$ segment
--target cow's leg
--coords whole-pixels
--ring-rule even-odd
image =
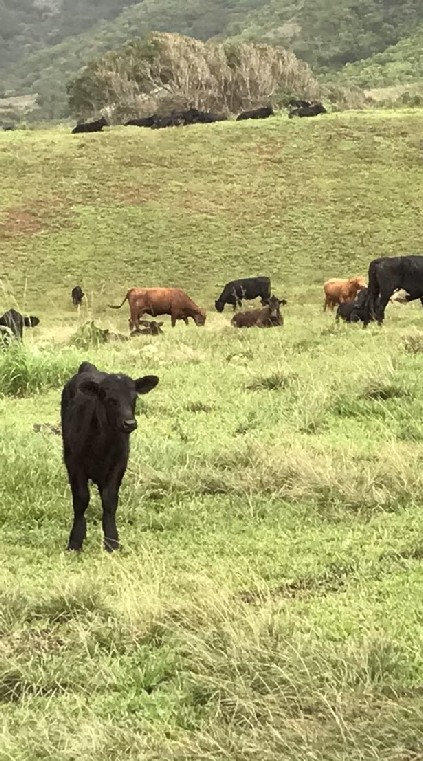
[[[379,326],[382,326],[384,319],[385,313],[385,309],[393,293],[392,289],[388,290],[382,291],[381,290],[379,298],[379,302],[375,309],[375,316]]]
[[[175,327],[176,323],[176,317],[172,312],[171,317],[171,326],[174,327]]]
[[[109,553],[119,548],[119,539],[116,524],[116,512],[118,504],[120,484],[123,476],[123,472],[114,477],[109,483],[100,487],[100,492],[103,512],[102,519],[102,523],[104,538],[104,547]]]
[[[82,545],[86,535],[86,527],[85,512],[89,503],[90,496],[87,479],[83,476],[76,474],[69,474],[69,479],[72,492],[74,517],[73,524],[69,537],[67,549],[78,551],[82,549]]]
[[[188,326],[188,318],[186,317],[184,317],[183,320],[186,326]]]

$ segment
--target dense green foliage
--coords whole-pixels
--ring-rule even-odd
[[[366,272],[369,260],[378,254],[421,251],[421,111],[375,112],[294,121],[277,117],[264,123],[229,123],[158,132],[116,127],[101,134],[73,136],[65,129],[0,134],[0,251],[2,255],[1,307],[18,306],[42,317],[39,327],[25,331],[24,347],[0,354],[0,516],[2,547],[0,574],[0,650],[1,761],[341,761],[418,761],[423,743],[422,557],[423,365],[423,314],[420,304],[388,307],[385,327],[335,326],[333,314],[322,313],[324,278]],[[70,527],[71,501],[62,459],[60,437],[33,424],[58,424],[61,385],[85,359],[108,371],[159,375],[160,385],[139,403],[139,430],[132,435],[131,455],[117,514],[123,550],[110,558],[101,548],[101,511],[96,493],[87,512],[88,536],[80,557],[63,552]],[[182,285],[208,312],[205,328],[164,323],[164,335],[101,347],[81,347],[79,327],[87,320],[127,332],[127,304],[117,313],[106,305],[120,302],[128,285]],[[271,274],[274,292],[287,300],[283,329],[238,331],[230,327],[231,310],[217,315],[212,304],[221,286],[233,276]],[[89,298],[79,314],[72,307],[69,289],[79,281]]]
[[[405,0],[401,3],[383,0],[306,0],[301,5],[288,0],[219,0],[188,0],[182,3],[175,0],[144,0],[138,3],[109,0],[99,3],[94,0],[0,0],[0,67],[3,88],[18,92],[38,92],[44,115],[57,116],[66,111],[65,84],[89,60],[150,31],[174,32],[189,35],[201,40],[232,36],[289,47],[317,70],[338,69],[344,64],[381,52],[412,32],[422,17],[421,0]]]
[[[346,65],[342,71],[336,77],[338,82],[346,82],[355,84],[361,87],[380,87],[398,84],[411,84],[423,81],[423,28],[421,24],[418,29],[411,35],[370,58]]]

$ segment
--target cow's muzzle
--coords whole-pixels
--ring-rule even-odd
[[[136,430],[137,426],[137,421],[134,419],[128,419],[123,421],[122,426],[124,432],[127,433],[131,433]]]

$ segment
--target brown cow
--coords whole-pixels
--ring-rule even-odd
[[[279,308],[287,303],[285,299],[280,300],[275,296],[271,296],[268,305],[260,309],[255,309],[236,314],[232,318],[231,323],[234,327],[241,328],[258,327],[263,328],[270,327],[283,326],[283,316]]]
[[[199,308],[181,288],[166,288],[131,288],[126,294],[121,304],[117,306],[109,305],[110,308],[118,309],[122,307],[127,299],[130,309],[129,327],[130,332],[139,328],[139,318],[144,314],[155,316],[167,314],[171,316],[171,323],[173,328],[178,320],[183,320],[187,326],[189,316],[193,319],[196,325],[205,325],[206,315],[204,310]]]
[[[358,291],[365,287],[367,287],[364,278],[360,276],[357,276],[346,279],[338,279],[334,278],[329,280],[324,283],[325,302],[324,303],[324,312],[328,308],[333,310],[336,305],[341,304],[345,302],[352,301],[356,298]]]

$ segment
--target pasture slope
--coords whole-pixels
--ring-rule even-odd
[[[0,356],[0,511],[2,555],[0,569],[0,698],[2,718],[0,761],[153,761],[336,761],[410,761],[421,758],[423,743],[423,497],[423,314],[420,305],[388,306],[386,327],[334,326],[334,315],[322,314],[324,278],[366,272],[370,259],[385,252],[421,252],[423,114],[407,111],[341,115],[301,121],[276,118],[265,123],[224,124],[155,132],[119,127],[100,135],[70,136],[68,129],[0,134],[1,309],[16,305],[42,318],[40,327],[25,333],[25,349]],[[87,358],[103,369],[160,375],[160,386],[139,404],[140,417],[117,515],[123,549],[111,557],[102,551],[98,497],[88,511],[88,536],[81,556],[65,553],[72,509],[57,435],[32,432],[34,422],[58,423],[61,384]],[[172,332],[167,317],[163,336],[107,347],[76,348],[69,342],[79,323],[92,316],[99,325],[127,330],[127,304],[117,313],[105,307],[121,300],[128,286],[178,284],[210,311],[206,328],[178,325]],[[287,299],[284,329],[238,332],[229,327],[230,312],[219,315],[212,310],[213,299],[228,278],[252,274],[271,274],[276,294]],[[79,281],[90,298],[78,318],[70,302],[70,288]]]

